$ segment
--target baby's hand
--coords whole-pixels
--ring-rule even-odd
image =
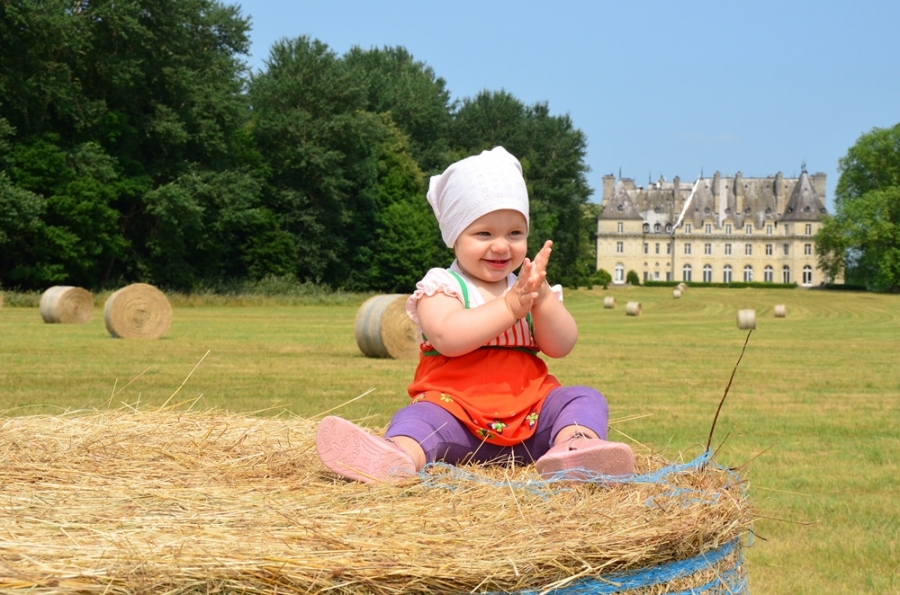
[[[517,319],[525,317],[537,301],[541,300],[549,290],[545,282],[546,274],[546,266],[551,253],[552,241],[547,241],[532,261],[526,258],[520,270],[516,284],[510,288],[505,296],[507,306]]]

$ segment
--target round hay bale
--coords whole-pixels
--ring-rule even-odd
[[[683,282],[682,282],[677,285],[677,289],[681,291],[682,293],[685,292],[688,286]]]
[[[608,296],[604,298],[603,307],[606,309],[614,309],[616,306],[616,298],[612,296]]]
[[[680,299],[682,294],[682,291],[679,289],[677,288],[673,290],[673,298],[676,299]]]
[[[104,316],[106,328],[114,338],[156,339],[162,337],[171,325],[172,319],[172,308],[166,296],[154,286],[142,283],[135,283],[122,288],[110,295],[105,304]]]
[[[715,463],[708,453],[688,462],[670,462],[656,454],[635,452],[635,477],[625,477],[607,490],[591,481],[574,483],[541,480],[532,466],[431,465],[414,478],[398,484],[361,484],[330,477],[315,454],[317,421],[293,416],[262,417],[218,411],[136,408],[13,417],[0,426],[0,448],[4,453],[4,490],[20,497],[0,499],[0,523],[15,527],[15,542],[7,536],[3,580],[6,592],[34,592],[70,595],[108,591],[131,593],[165,590],[172,593],[231,592],[278,593],[333,593],[364,595],[494,593],[609,593],[643,595],[650,593],[746,593],[747,565],[742,563],[742,541],[749,533],[755,515],[737,473]]]
[[[90,292],[82,288],[70,286],[53,286],[46,290],[42,295],[39,306],[41,317],[45,323],[68,323],[83,324],[90,321],[93,311],[93,298]]]
[[[626,315],[631,316],[640,316],[642,310],[640,302],[628,302],[626,305]]]
[[[782,304],[774,305],[774,314],[776,318],[782,318],[786,317],[786,306]]]
[[[362,304],[355,317],[355,335],[357,344],[364,355],[374,358],[385,358],[404,359],[416,357],[419,351],[420,339],[417,326],[407,314],[405,305],[409,296],[402,294],[387,294],[372,297]]]
[[[756,329],[756,319],[755,310],[751,309],[743,309],[738,311],[737,318],[738,329]]]

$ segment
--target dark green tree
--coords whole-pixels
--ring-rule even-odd
[[[446,161],[449,145],[447,137],[451,116],[450,95],[442,78],[437,77],[432,68],[417,60],[403,47],[389,47],[365,50],[355,46],[342,58],[363,91],[364,108],[368,111],[380,114],[388,114],[395,125],[407,136],[409,150],[421,169],[427,172],[436,170]]]
[[[877,128],[861,136],[839,163],[840,176],[835,191],[835,215],[827,218],[816,239],[819,267],[833,279],[844,271],[846,282],[880,291],[900,291],[900,123],[890,128]]]
[[[248,117],[243,90],[245,67],[239,56],[248,50],[248,22],[235,7],[208,0],[157,0],[69,2],[61,0],[29,1],[0,3],[0,115],[11,125],[16,167],[8,172],[10,183],[46,201],[43,218],[53,251],[66,251],[61,276],[85,281],[86,285],[102,285],[112,279],[137,279],[185,288],[198,273],[185,274],[178,261],[193,258],[194,245],[203,245],[216,215],[189,193],[179,192],[181,176],[238,169],[246,150],[234,141]],[[172,234],[172,216],[186,215],[184,233]],[[43,256],[32,253],[33,270],[51,270],[56,264],[38,262]],[[64,158],[67,166],[54,173],[46,168],[49,161]],[[70,255],[95,261],[76,265]],[[34,286],[48,281],[31,275]],[[203,226],[195,225],[198,212],[203,214]]]

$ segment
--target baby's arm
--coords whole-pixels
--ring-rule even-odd
[[[546,266],[551,253],[552,241],[547,241],[535,258],[531,268],[541,272],[541,284],[531,309],[534,335],[539,348],[550,357],[559,358],[568,355],[576,343],[578,332],[576,322],[563,304],[552,291],[544,278]]]
[[[417,307],[420,325],[424,334],[437,351],[446,356],[459,356],[473,351],[510,328],[518,319],[504,298],[493,299],[476,308],[467,309],[455,298],[443,293],[435,293],[434,295],[424,296],[419,300]]]

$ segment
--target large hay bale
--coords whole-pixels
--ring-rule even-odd
[[[616,299],[613,295],[604,297],[603,306],[606,309],[614,309],[616,306]]]
[[[66,286],[52,286],[42,294],[39,305],[40,314],[45,323],[66,323],[83,324],[90,321],[93,313],[93,298],[90,292],[80,287]]]
[[[172,308],[166,296],[154,286],[142,283],[135,283],[122,288],[110,295],[105,304],[104,317],[106,328],[113,337],[122,338],[155,339],[162,337],[171,325],[172,319]]]
[[[786,317],[786,306],[783,304],[779,304],[774,306],[774,316],[777,318],[782,318]]]
[[[364,484],[343,481],[325,470],[314,452],[316,421],[293,417],[263,418],[226,413],[122,409],[10,418],[0,420],[0,451],[4,452],[3,497],[0,502],[0,591],[71,595],[89,593],[218,593],[453,594],[479,592],[564,592],[571,587],[597,587],[582,591],[636,595],[689,592],[744,593],[747,585],[741,538],[748,533],[753,517],[740,477],[703,457],[678,465],[653,454],[637,453],[637,475],[605,484],[542,481],[533,467],[433,466],[401,484]],[[623,590],[607,590],[613,582]]]
[[[626,305],[626,316],[640,316],[642,312],[642,307],[640,302],[628,302]]]
[[[420,338],[416,324],[409,318],[405,306],[408,295],[398,294],[377,295],[367,300],[359,309],[355,318],[355,335],[357,344],[365,356],[375,358],[389,358],[401,359],[417,357],[419,351]]]

